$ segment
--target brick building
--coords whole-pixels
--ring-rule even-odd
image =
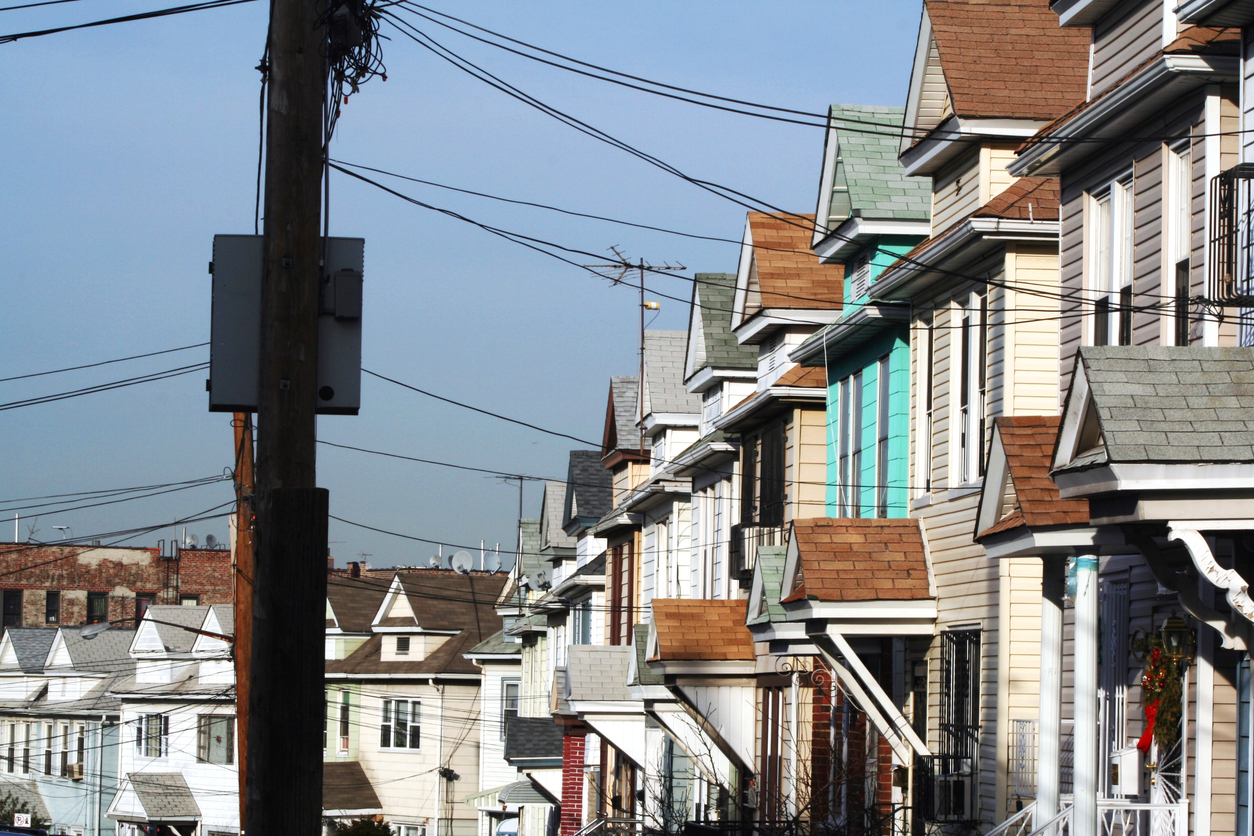
[[[127,548],[32,544],[0,544],[0,616],[3,626],[79,625],[97,621],[134,619],[152,604],[229,604],[233,601],[230,550],[186,549],[165,555],[158,548]]]

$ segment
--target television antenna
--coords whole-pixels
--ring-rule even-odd
[[[660,303],[653,301],[645,303],[645,272],[679,272],[688,269],[681,264],[673,265],[666,263],[660,267],[649,265],[641,258],[633,265],[617,246],[611,246],[610,250],[617,259],[616,263],[581,265],[610,280],[614,286],[624,282],[633,269],[638,272],[639,306],[640,323],[639,335],[638,425],[639,429],[639,453],[643,458],[644,450],[643,402],[644,400],[644,354],[645,310],[660,310]]]

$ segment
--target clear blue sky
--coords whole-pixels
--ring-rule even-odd
[[[0,44],[5,154],[0,159],[0,244],[5,278],[0,347],[0,379],[208,341],[212,235],[253,232],[259,75],[268,3],[259,3]],[[593,441],[600,440],[609,376],[637,370],[636,293],[333,173],[330,232],[366,238],[364,367],[437,393]],[[433,6],[504,34],[603,66],[689,88],[817,113],[832,103],[904,106],[921,7],[919,0],[599,3],[501,0]],[[389,81],[372,81],[343,108],[333,156],[448,185],[705,235],[740,239],[745,210],[580,134],[476,81],[387,27],[384,55]],[[183,481],[222,473],[232,461],[230,416],[207,412],[203,373],[0,413],[0,500]],[[586,79],[511,55],[415,19],[437,41],[532,95],[683,170],[794,211],[814,211],[823,138],[821,130],[725,114]],[[491,477],[320,447],[318,472],[335,516],[448,544],[514,545],[518,490]],[[448,406],[366,376],[360,417],[321,417],[319,439],[400,454],[562,479],[571,443]],[[610,245],[653,263],[683,263],[692,272],[735,271],[739,247],[613,226],[389,180],[408,195],[497,226],[607,257]],[[231,500],[229,482],[78,511],[23,510],[20,536],[55,541],[67,525],[77,537],[168,522]],[[0,385],[0,403],[71,390],[209,359],[205,349]],[[0,12],[0,35],[176,5],[153,0],[83,0],[25,11]],[[372,566],[423,563],[437,548],[331,522],[332,551],[341,563],[367,553]],[[653,328],[686,328],[688,305],[664,299]],[[692,284],[672,277],[656,282],[661,291],[688,300]],[[226,521],[192,524],[190,533],[227,538]],[[178,533],[168,527],[127,542],[147,546]],[[13,538],[13,510],[0,519],[0,542]],[[526,516],[539,514],[539,488],[526,492]]]

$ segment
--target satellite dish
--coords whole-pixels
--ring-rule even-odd
[[[526,575],[522,575],[518,581],[518,586],[525,589],[530,588],[531,584],[530,578]]]
[[[548,580],[545,571],[539,571],[536,575],[536,582],[540,590],[547,590],[551,588],[551,584]]]
[[[432,556],[429,560],[429,567],[432,569],[437,569],[441,568],[442,558],[438,556]]]
[[[473,566],[473,559],[470,553],[464,550],[460,550],[452,555],[450,562],[453,570],[461,574],[468,574]]]
[[[211,534],[206,536],[206,549],[215,550],[219,547],[219,542],[215,536]]]
[[[185,537],[185,541],[184,546],[187,548],[196,548],[198,544],[198,537],[193,534],[187,534]]]
[[[489,572],[494,573],[498,572],[501,567],[501,562],[499,554],[494,553],[486,557],[486,567]]]

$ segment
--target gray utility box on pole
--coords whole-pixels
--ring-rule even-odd
[[[260,383],[261,293],[264,265],[262,236],[252,235],[216,235],[213,243],[210,377],[208,383],[210,412],[257,412]],[[360,407],[361,327],[364,260],[364,238],[326,238],[326,263],[323,270],[318,326],[317,413],[357,415]]]

